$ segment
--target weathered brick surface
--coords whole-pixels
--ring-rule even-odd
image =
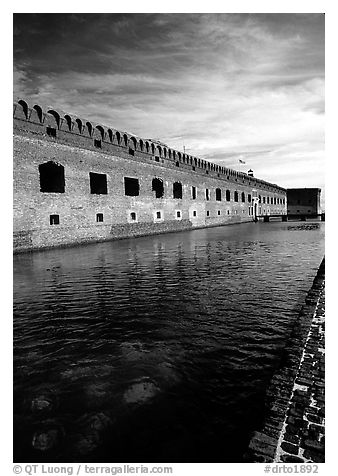
[[[324,379],[325,317],[325,291],[324,276],[325,272],[323,260],[309,294],[312,299],[306,299],[299,316],[298,324],[286,348],[289,355],[294,358],[284,358],[284,367],[275,374],[267,391],[267,413],[264,425],[260,432],[256,432],[251,441],[247,452],[244,457],[246,461],[255,462],[268,455],[276,462],[324,462],[325,444],[325,430],[324,426],[325,406],[324,392],[325,388]],[[270,445],[266,451],[265,433],[275,436],[276,444],[273,449]],[[284,392],[282,399],[280,395],[280,388],[287,389],[288,398]],[[258,441],[262,436],[262,444]]]
[[[24,109],[22,105],[16,104],[14,115],[14,250],[18,251],[151,234],[252,221],[251,204],[246,198],[255,190],[265,198],[276,199],[280,203],[258,204],[267,214],[286,213],[286,190],[280,187],[232,170],[168,149],[149,140],[150,151],[141,150],[140,139],[120,131],[121,139],[118,143],[118,131],[106,128],[98,129],[93,123],[91,133],[86,120],[81,119],[82,126],[81,133],[74,117],[68,123],[63,114],[59,116],[32,108]],[[40,191],[39,165],[50,161],[60,163],[65,169],[65,193],[46,193]],[[90,194],[89,172],[107,175],[107,194]],[[140,192],[138,196],[126,196],[124,190],[124,177],[139,178]],[[163,179],[164,193],[163,198],[156,198],[152,186],[153,177]],[[173,199],[173,182],[180,182],[183,187],[182,199]],[[56,129],[56,138],[48,136],[46,132],[47,125]],[[60,224],[50,225],[50,215],[59,215]],[[137,222],[130,223],[130,212],[136,212]],[[216,188],[221,188],[221,201],[216,200]],[[103,222],[96,222],[97,213],[103,214]],[[101,148],[94,147],[94,140],[101,140]],[[192,197],[192,186],[196,187],[197,194],[196,199]],[[230,190],[231,200],[226,201],[226,190]],[[210,190],[210,200],[206,200],[205,189]],[[239,196],[238,202],[233,201],[235,190]],[[161,212],[161,220],[156,219],[156,212]],[[245,201],[240,200],[242,191],[245,195]],[[181,211],[181,216],[177,217],[177,211]]]

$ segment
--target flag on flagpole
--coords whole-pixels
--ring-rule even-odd
[[[239,163],[243,164],[247,163],[246,162],[240,159],[239,158]]]

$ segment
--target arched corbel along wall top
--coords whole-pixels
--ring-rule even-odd
[[[202,169],[207,169],[244,180],[245,179],[250,181],[252,185],[257,184],[263,185],[266,189],[270,190],[274,189],[285,193],[287,190],[279,186],[254,177],[250,177],[246,174],[242,172],[238,172],[202,159],[190,156],[174,149],[171,149],[152,141],[149,139],[143,139],[123,131],[119,131],[114,128],[100,125],[88,120],[75,116],[63,111],[58,111],[51,107],[47,106],[42,106],[35,103],[30,107],[28,103],[23,99],[19,98],[14,105],[14,117],[20,119],[41,124],[65,131],[93,138],[96,137],[103,141],[114,143],[121,146],[128,147],[132,146],[133,150],[138,150],[142,152],[167,158],[176,161],[177,158],[187,164],[196,166]]]

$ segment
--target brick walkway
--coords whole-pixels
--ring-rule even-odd
[[[282,360],[281,366],[272,379],[266,393],[266,415],[263,428],[253,434],[247,451],[243,460],[250,462],[324,462],[324,451],[325,435],[324,424],[325,412],[324,387],[325,371],[324,364],[325,352],[325,264],[323,260],[301,310],[294,329],[286,346],[285,355]]]
[[[325,370],[324,366],[325,352],[325,291],[324,287],[321,291],[316,311],[310,329],[293,389],[282,431],[279,439],[274,461],[295,462],[324,462],[325,420],[325,402],[324,398],[325,386]]]

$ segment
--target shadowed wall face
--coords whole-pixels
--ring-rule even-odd
[[[299,188],[297,189],[287,189],[287,209],[288,215],[317,215],[321,213],[320,200],[321,192],[321,188]]]

